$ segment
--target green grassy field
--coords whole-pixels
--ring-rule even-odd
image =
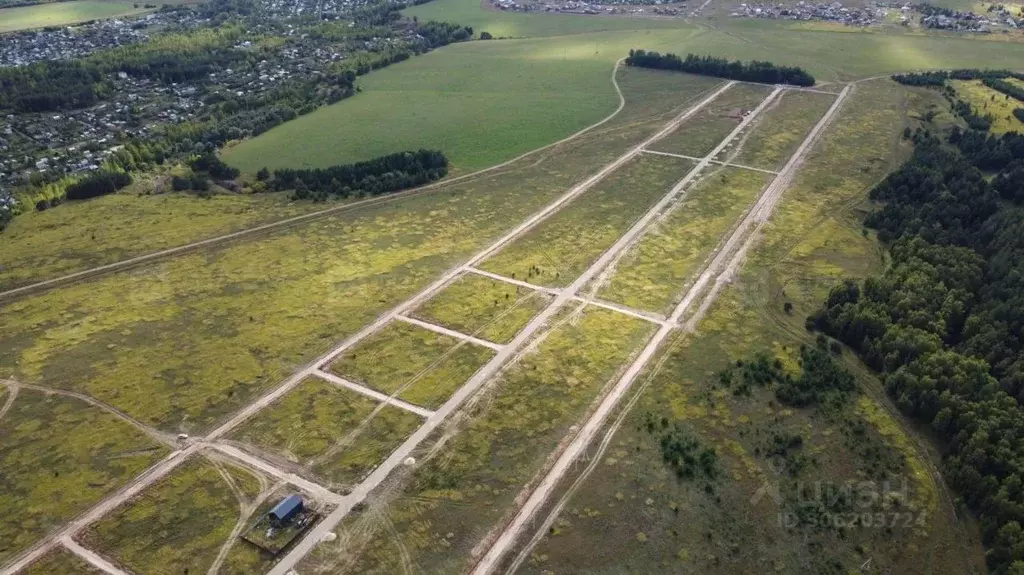
[[[414,317],[487,340],[499,343],[507,343],[536,315],[551,301],[550,295],[473,274],[464,274],[442,291],[412,312]]]
[[[62,548],[58,548],[33,563],[20,573],[20,575],[101,575],[103,571],[91,565],[70,552]]]
[[[346,572],[387,574],[401,572],[403,563],[425,572],[442,573],[460,572],[468,566],[469,552],[483,534],[494,525],[509,508],[524,482],[528,481],[602,387],[618,372],[633,348],[653,332],[653,325],[593,307],[563,314],[537,346],[506,371],[469,412],[457,434],[450,428],[442,433],[449,440],[435,451],[427,446],[407,486],[393,501],[386,495],[380,500],[367,501],[369,510],[347,528],[353,538],[339,537],[339,544],[322,544],[299,571],[305,573],[335,573],[338,552],[350,558],[359,553]],[[405,550],[395,554],[396,544]]]
[[[803,328],[803,317],[822,302],[823,293],[838,277],[860,277],[883,266],[880,250],[873,239],[859,232],[865,188],[877,182],[907,151],[897,142],[905,103],[902,90],[888,81],[861,85],[805,166],[737,279],[728,286],[692,336],[677,335],[640,379],[637,403],[624,417],[609,446],[577,484],[565,483],[558,494],[568,496],[565,508],[517,572],[526,573],[600,570],[611,564],[627,572],[854,572],[869,559],[873,569],[904,573],[960,573],[984,571],[976,529],[957,518],[936,478],[937,453],[896,415],[876,380],[850,356],[840,359],[858,374],[862,392],[836,413],[783,407],[769,390],[757,389],[748,397],[723,388],[717,373],[759,349],[781,358],[788,369],[797,369],[796,350],[813,339]],[[879,480],[907,481],[908,497],[898,509],[926,520],[889,528],[857,526],[838,532],[788,524],[781,519],[789,500],[781,506],[771,496],[754,498],[764,485],[788,487],[797,479],[805,483]],[[678,424],[702,444],[715,448],[720,474],[715,480],[681,481],[662,462],[656,430]],[[800,434],[808,466],[794,474],[767,456],[768,441],[777,434]],[[795,307],[790,315],[782,309],[786,301]]]
[[[685,198],[651,229],[645,235],[617,264],[615,269],[597,291],[598,297],[639,309],[667,314],[685,293],[712,251],[771,179],[770,175],[748,170],[732,168],[720,168],[711,171],[691,187]]]
[[[241,542],[232,537],[233,529],[248,522],[259,501],[259,496],[268,488],[266,480],[247,470],[216,460],[199,456],[187,462],[127,503],[88,528],[81,537],[88,546],[126,566],[136,573],[148,575],[180,575],[185,572],[204,573],[213,565],[225,543],[240,550],[228,554],[222,572],[233,573],[257,572],[267,568],[269,561],[254,550],[246,553]]]
[[[322,166],[359,160],[385,153],[418,147],[444,149],[459,170],[481,168],[565,136],[609,113],[615,106],[615,94],[608,80],[613,63],[637,47],[682,53],[691,51],[733,58],[768,60],[778,63],[804,66],[824,82],[924,68],[949,67],[1014,67],[1024,54],[1024,44],[973,38],[861,29],[816,30],[791,24],[762,20],[728,20],[697,24],[681,20],[606,18],[565,15],[508,13],[483,9],[479,0],[438,0],[404,11],[423,20],[452,21],[513,39],[452,45],[374,73],[360,80],[364,93],[278,127],[254,139],[243,142],[225,152],[226,161],[249,173],[263,166],[280,167]]]
[[[233,195],[217,195],[203,200],[191,194],[138,195],[129,193],[119,193],[79,202],[69,202],[42,212],[33,211],[17,216],[0,235],[0,291],[113,262],[303,213],[325,207],[311,202],[288,202],[287,194]]]
[[[722,156],[740,164],[771,170],[778,170],[785,164],[803,141],[806,136],[835,100],[834,96],[811,92],[790,91],[783,94],[756,120],[756,124],[735,146],[722,152]]]
[[[17,30],[74,24],[86,21],[141,14],[151,11],[140,7],[146,2],[137,3],[127,0],[75,0],[69,1],[0,9],[0,33],[12,32]]]
[[[361,383],[389,395],[395,395],[413,404],[436,409],[445,402],[452,393],[493,357],[493,350],[402,322],[397,320],[342,354],[330,367],[332,372],[349,380]]]
[[[566,286],[582,273],[638,219],[692,169],[694,163],[679,158],[651,155],[642,155],[634,158],[578,197],[550,218],[539,224],[480,265],[483,270],[545,286]]]
[[[18,521],[5,521],[0,527],[0,564],[50,531],[76,516],[164,456],[168,451],[139,431],[110,414],[76,399],[42,393],[32,390],[21,390],[9,410],[0,420],[0,473],[4,487],[0,491],[0,504],[18,517]],[[0,401],[6,401],[8,394],[0,392]]]
[[[357,482],[385,459],[388,454],[423,422],[419,416],[388,405],[382,405],[369,398],[311,377],[238,429],[231,437],[299,464],[317,478],[325,479],[324,483],[343,489]]]
[[[742,120],[742,113],[752,111],[771,91],[771,87],[744,83],[734,85],[705,107],[680,125],[677,129],[649,146],[651,150],[699,157],[703,157],[711,152]]]

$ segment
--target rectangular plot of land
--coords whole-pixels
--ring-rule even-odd
[[[418,468],[403,496],[389,503],[388,514],[394,530],[387,534],[353,528],[350,533],[363,533],[368,537],[367,546],[352,568],[351,573],[401,573],[403,560],[394,550],[394,540],[403,541],[412,562],[425,573],[454,573],[466,571],[473,547],[515,504],[516,495],[544,464],[549,455],[609,382],[613,381],[628,362],[632,352],[646,341],[656,326],[618,313],[590,306],[578,314],[565,312],[553,320],[553,329],[535,348],[501,375],[486,401],[480,402],[469,415],[465,428],[447,442],[442,451]],[[383,522],[379,517],[371,524],[378,528]]]
[[[413,404],[434,409],[439,407],[482,366],[493,357],[493,350],[399,321],[393,321],[380,331],[348,350],[330,365],[330,371],[348,380],[364,384],[385,394],[392,395]]]
[[[744,116],[752,110],[772,92],[772,87],[764,85],[740,83],[735,84],[668,135],[647,147],[652,150],[698,157],[704,157],[709,153],[743,120]]]
[[[231,540],[236,546],[239,541],[232,541],[232,530],[240,519],[240,508],[258,495],[261,489],[258,479],[247,470],[224,463],[215,464],[203,457],[195,457],[152,485],[135,498],[115,510],[87,529],[82,536],[83,541],[90,547],[141,575],[180,575],[184,573],[206,573],[214,563],[223,545]],[[256,554],[231,554],[232,561],[224,565],[221,572],[262,572],[268,565],[267,559]]]
[[[679,158],[651,155],[642,155],[633,159],[544,221],[479,266],[491,272],[545,286],[565,286],[572,282],[621,236],[655,203],[692,169],[693,163]]]
[[[368,397],[311,376],[277,401],[259,413],[233,434],[233,438],[311,468],[313,472],[340,483],[356,482],[370,472],[422,422],[419,416],[396,407],[381,404]]]
[[[81,513],[164,456],[168,451],[140,431],[109,413],[73,398],[22,389],[0,421],[0,505],[12,519],[0,523],[0,564],[57,527]],[[0,408],[8,396],[0,392]]]
[[[714,250],[722,241],[773,176],[759,172],[735,168],[720,168],[711,171],[692,187],[679,205],[674,207],[663,220],[659,220],[628,253],[624,255],[598,292],[599,298],[636,308],[667,314],[680,299]]]
[[[780,168],[784,165],[835,100],[836,96],[822,93],[792,90],[783,93],[758,117],[746,137],[737,142],[738,153],[730,154],[729,150],[723,151],[722,156],[733,156],[730,161],[735,163],[764,169],[775,170]]]
[[[411,316],[486,340],[499,343],[508,343],[535,316],[551,301],[552,295],[470,273],[466,273],[414,311]]]
[[[105,572],[88,563],[64,548],[56,548],[28,566],[25,570],[19,571],[19,575],[101,575]]]

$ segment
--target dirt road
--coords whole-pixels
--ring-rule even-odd
[[[513,545],[539,509],[548,499],[560,481],[594,438],[612,412],[673,329],[671,325],[664,325],[651,339],[641,353],[623,375],[590,418],[579,430],[576,436],[531,494],[518,513],[496,539],[488,551],[477,564],[473,573],[479,575],[489,574],[498,567],[503,557]],[[805,139],[775,180],[763,191],[758,201],[720,250],[714,259],[670,316],[670,321],[676,324],[704,290],[707,283],[720,274],[727,277],[745,254],[745,250],[734,251],[734,247],[746,238],[753,238],[754,223],[760,224],[767,220],[806,154],[833,117],[851,88],[847,86]],[[711,155],[717,154],[727,142],[727,138]]]

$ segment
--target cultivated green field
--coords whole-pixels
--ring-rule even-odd
[[[330,367],[331,371],[344,378],[361,383],[389,395],[394,395],[411,403],[435,409],[444,403],[452,393],[493,357],[493,350],[405,323],[396,320],[377,333],[360,342],[340,356]]]
[[[0,9],[0,34],[19,30],[52,26],[63,26],[93,20],[141,14],[151,11],[140,7],[146,2],[135,2],[128,0],[76,0],[70,1]]]
[[[782,22],[762,20],[729,20],[700,23],[671,19],[596,18],[586,16],[509,13],[483,9],[479,0],[438,0],[404,11],[423,20],[454,21],[497,36],[517,39],[455,44],[361,78],[363,93],[283,125],[225,151],[227,161],[249,173],[263,166],[278,167],[322,166],[359,160],[385,153],[419,147],[443,149],[460,171],[484,167],[563,137],[613,111],[616,97],[608,80],[613,64],[635,47],[680,53],[698,52],[733,58],[765,60],[807,68],[822,81],[842,80],[916,69],[946,67],[1016,67],[1024,53],[1024,44],[987,39],[859,29],[817,30]]]
[[[693,282],[710,254],[771,179],[770,175],[749,170],[722,167],[711,171],[691,187],[684,199],[650,229],[618,262],[606,281],[596,281],[588,290],[597,289],[597,297],[639,309],[667,314],[679,301]]]
[[[507,343],[536,315],[550,302],[552,296],[542,292],[535,291],[474,274],[464,274],[449,286],[415,310],[412,315],[426,321],[497,343]]]
[[[888,81],[862,84],[802,171],[739,276],[724,291],[694,335],[678,334],[641,378],[637,402],[624,416],[607,450],[562,487],[552,503],[565,495],[565,508],[516,571],[522,573],[599,571],[610,565],[627,572],[799,572],[854,573],[869,560],[874,569],[903,573],[961,573],[985,571],[976,530],[956,517],[943,487],[935,482],[937,457],[913,430],[904,428],[875,379],[852,358],[841,359],[858,374],[862,391],[836,412],[816,408],[790,409],[778,404],[770,390],[757,388],[748,396],[723,385],[719,373],[759,350],[780,358],[787,369],[798,370],[798,347],[813,342],[803,327],[803,317],[822,302],[823,293],[839,277],[860,277],[883,264],[875,240],[860,233],[860,214],[865,188],[877,182],[907,150],[897,142],[905,103],[902,89]],[[885,477],[899,490],[906,480],[906,497],[895,510],[913,515],[914,521],[893,526],[853,526],[839,531],[792,523],[794,481],[841,483],[848,480],[881,482]],[[717,478],[679,479],[662,461],[658,436],[674,425],[717,454]],[[779,458],[769,457],[774,437],[801,436],[801,446]],[[781,487],[782,500],[775,500],[771,486]],[[795,307],[790,315],[782,309],[786,301]],[[858,502],[852,509],[861,512],[867,508]]]
[[[0,491],[0,505],[18,517],[18,521],[5,521],[0,526],[0,564],[48,532],[86,510],[109,492],[122,485],[165,455],[167,450],[133,427],[111,414],[76,399],[22,389],[7,410],[0,411],[0,474],[3,487]],[[0,410],[11,393],[0,387]]]
[[[224,573],[250,573],[265,570],[268,565],[267,558],[236,538],[241,526],[247,525],[262,500],[260,496],[270,488],[267,480],[247,470],[220,461],[197,456],[144,491],[140,495],[89,527],[82,536],[82,540],[90,547],[130,568],[132,572],[142,575],[180,575],[184,573],[205,573],[214,565],[226,545],[232,546],[220,560]]]
[[[461,430],[436,450],[425,446],[406,489],[385,501],[368,503],[371,511],[348,522],[348,536],[338,537],[339,544],[323,544],[298,570],[304,573],[337,573],[338,560],[349,559],[346,572],[390,574],[402,571],[403,564],[434,573],[457,573],[467,568],[470,550],[511,506],[517,494],[600,390],[620,369],[634,348],[654,331],[651,324],[592,307],[579,311],[570,310],[560,316],[545,338],[498,379],[471,408]],[[394,553],[397,544],[404,553]],[[443,435],[455,432],[449,427]]]
[[[585,270],[653,205],[694,167],[691,161],[670,157],[651,155],[641,155],[634,158],[549,218],[532,229],[480,265],[483,270],[545,286],[567,286]]]

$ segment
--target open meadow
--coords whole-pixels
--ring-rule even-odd
[[[560,510],[529,532],[537,545],[525,547],[509,564],[524,574],[599,569],[611,563],[633,572],[674,571],[716,573],[759,571],[850,572],[869,559],[874,568],[903,573],[976,572],[984,565],[975,529],[956,514],[933,468],[938,461],[926,442],[895,413],[877,381],[853,358],[840,359],[858,375],[859,388],[839,407],[786,407],[767,388],[748,385],[742,365],[762,353],[778,358],[782,369],[800,371],[800,347],[816,345],[803,327],[803,318],[821,302],[829,286],[840,277],[862,277],[883,264],[874,240],[860,231],[859,212],[866,190],[907,153],[897,136],[903,122],[904,90],[887,81],[862,83],[806,164],[735,281],[722,292],[694,333],[678,332],[643,375],[627,410],[612,418],[608,441],[561,486],[550,503]],[[900,514],[896,522],[863,522],[841,527],[815,523],[807,504],[794,489],[800,485],[840,484],[849,480],[892,486],[900,495],[899,506],[856,504],[849,512]],[[662,460],[666,441],[715,450],[715,463],[693,473],[674,470]]]

